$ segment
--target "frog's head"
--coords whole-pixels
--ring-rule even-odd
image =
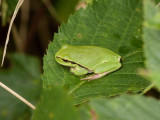
[[[70,51],[69,53],[71,46],[70,45],[64,44],[61,48],[56,54],[55,57],[68,60],[69,58],[69,57],[70,53],[69,55]]]
[[[121,58],[121,56],[117,55],[115,56],[114,57],[114,61],[119,62],[120,62]]]
[[[119,63],[121,59],[121,56],[117,56],[117,58],[116,58],[118,61]]]

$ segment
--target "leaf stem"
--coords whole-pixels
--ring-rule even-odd
[[[143,90],[140,94],[142,95],[146,93],[151,89],[153,88],[155,84],[153,83],[151,84]]]
[[[160,2],[159,2],[156,7],[157,9],[160,5]]]
[[[0,81],[0,86],[9,92],[23,102],[27,105],[34,110],[36,109],[34,105],[33,105],[28,101],[18,94],[5,85],[1,82]]]

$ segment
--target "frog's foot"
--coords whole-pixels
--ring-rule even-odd
[[[92,75],[86,76],[86,78],[82,78],[81,80],[88,80],[89,81],[97,79],[102,77],[106,75],[107,74],[109,73],[107,72],[103,72],[105,73],[96,73]]]
[[[75,67],[70,68],[70,71],[74,74],[80,76],[87,74],[89,72],[87,70],[81,67],[77,66]]]

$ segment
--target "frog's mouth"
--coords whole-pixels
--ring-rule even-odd
[[[91,70],[75,62],[64,59],[61,58],[64,62],[67,62],[78,65],[80,67],[85,68],[88,72],[89,73],[93,73],[93,70]],[[56,58],[60,58],[61,57],[58,57]]]

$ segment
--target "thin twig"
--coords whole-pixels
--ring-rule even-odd
[[[0,86],[9,92],[23,102],[34,110],[36,109],[34,105],[33,105],[28,101],[18,94],[5,85],[4,84],[0,82]]]
[[[157,9],[160,5],[160,1],[156,7]]]
[[[4,60],[6,53],[7,47],[9,40],[9,38],[11,30],[13,23],[18,11],[24,0],[19,0],[16,7],[12,17],[11,20],[8,31],[6,41],[4,50],[2,59],[1,68],[3,66]]]

